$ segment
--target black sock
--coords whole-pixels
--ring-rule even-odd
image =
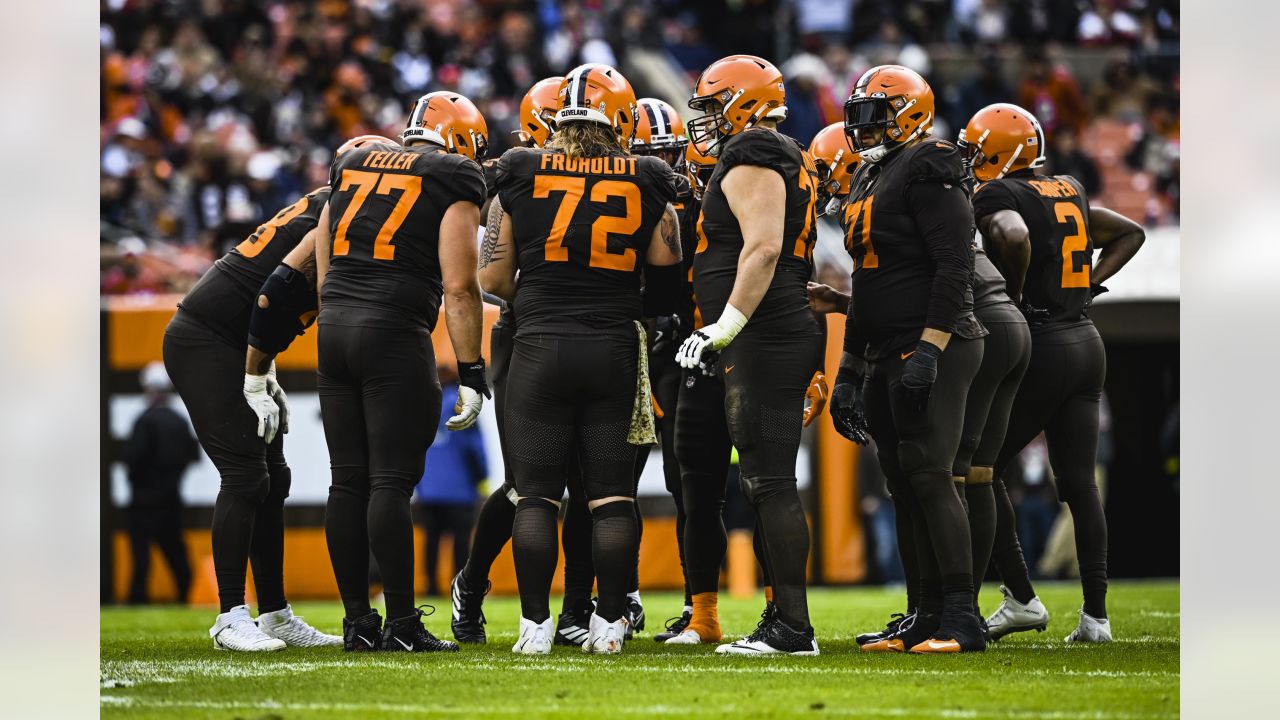
[[[768,551],[763,528],[758,519],[753,529],[752,541],[754,554],[760,569],[761,575],[761,580],[764,587],[771,588],[773,584],[772,573],[770,572]]]
[[[910,612],[919,608],[920,594],[920,572],[915,540],[914,513],[906,489],[900,489],[891,495],[895,512],[895,528],[899,558],[904,570],[904,582],[907,595],[907,607]]]
[[[976,608],[978,595],[989,564],[996,531],[996,503],[992,483],[968,484],[965,487],[971,535],[973,563],[973,580]]]
[[[943,614],[956,619],[963,618],[967,621],[971,618],[976,618],[973,611],[973,586],[971,574],[963,573],[954,575],[948,575],[942,578],[941,586],[943,599]]]
[[[638,501],[633,501],[634,511],[636,522],[637,548],[638,548],[643,536],[643,518]],[[640,583],[639,578],[638,553],[637,555],[637,561],[633,570],[628,592],[638,592]]]
[[[685,525],[681,530],[684,536],[686,579],[691,595],[718,591],[721,567],[727,553],[727,535],[723,520],[723,512],[726,480],[722,474],[718,479],[705,473],[689,471],[682,476],[682,488],[685,510]]]
[[[540,624],[550,617],[549,594],[558,558],[557,527],[557,507],[552,501],[535,497],[524,497],[519,502],[515,510],[512,532],[512,547],[521,602],[521,617]]]
[[[380,570],[388,620],[396,620],[414,615],[414,541],[409,492],[401,487],[389,486],[375,486],[371,492],[367,511],[369,544]]]
[[[283,583],[284,527],[283,507],[291,482],[291,472],[286,466],[272,471],[270,479],[271,487],[267,496],[258,507],[255,516],[250,556],[259,614],[285,609],[287,603]]]
[[[215,501],[211,539],[221,612],[225,613],[244,603],[246,576],[250,548],[252,542],[257,501],[241,495],[220,490]]]
[[[592,514],[588,509],[585,498],[577,494],[570,496],[566,509],[562,534],[563,551],[565,555],[563,612],[572,612],[590,602],[595,578],[595,566],[593,561],[592,542],[593,525]]]
[[[924,516],[917,503],[912,499],[912,516],[917,519],[912,526],[914,530],[914,545],[916,549],[916,567],[918,575],[918,606],[921,611],[932,614],[940,613],[943,608],[943,585],[928,526],[925,522],[918,520]]]
[[[1075,532],[1075,539],[1084,599],[1084,612],[1097,619],[1106,619],[1107,569],[1108,533],[1104,510],[1095,484],[1091,485],[1064,499],[1071,511]]]
[[[504,484],[486,498],[480,510],[475,527],[474,536],[469,557],[462,571],[462,581],[466,589],[477,592],[483,591],[487,586],[491,566],[511,537],[511,531],[516,507],[508,495],[508,488]]]
[[[765,540],[764,547],[773,589],[774,604],[782,621],[793,629],[806,630],[811,627],[807,603],[807,571],[810,541],[809,531],[794,477],[782,478],[756,479],[752,500],[756,513],[757,521]]]
[[[339,484],[335,477],[335,484],[330,489],[326,508],[325,531],[332,566],[347,620],[368,615],[372,610],[369,601],[369,572],[370,566],[367,512],[368,508],[367,480],[363,481],[365,490],[361,491],[360,478],[352,478],[351,488]]]
[[[1016,518],[1014,509],[1004,484],[997,476],[993,481],[993,490],[996,506],[996,532],[992,555],[1003,583],[1017,601],[1024,604],[1035,598],[1035,593],[1030,581],[1029,574],[1016,533]]]
[[[692,596],[685,556],[684,529],[686,521],[682,498],[677,498],[675,520],[678,552],[684,584],[684,607],[692,607]]]
[[[617,621],[625,611],[626,598],[638,558],[638,530],[634,502],[614,501],[599,506],[591,511],[593,532],[591,546],[594,563],[598,577],[599,595],[595,613],[608,622]]]

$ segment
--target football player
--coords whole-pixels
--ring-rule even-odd
[[[555,133],[545,149],[514,148],[501,158],[496,176],[503,215],[496,240],[486,239],[480,276],[486,290],[515,304],[517,326],[505,412],[508,458],[513,467],[519,497],[512,532],[522,616],[515,653],[547,654],[553,638],[548,596],[557,560],[556,517],[565,488],[564,466],[577,462],[592,518],[592,547],[600,595],[582,649],[607,654],[621,652],[627,629],[626,603],[638,552],[633,470],[637,445],[653,443],[652,417],[643,344],[641,278],[663,298],[679,280],[680,247],[674,210],[669,206],[676,192],[671,168],[657,159],[627,155],[636,124],[636,97],[627,80],[614,68],[589,63],[572,70],[561,84]]]
[[[859,80],[845,106],[845,128],[851,147],[864,158],[841,214],[846,246],[854,259],[852,297],[846,326],[844,352],[832,399],[831,414],[838,431],[855,442],[865,443],[868,429],[876,441],[878,459],[888,481],[900,525],[899,542],[903,559],[919,558],[920,596],[908,599],[916,614],[887,637],[862,646],[867,651],[954,652],[985,650],[983,631],[973,607],[973,565],[968,521],[950,476],[960,441],[968,391],[982,361],[985,330],[973,314],[971,282],[974,267],[972,223],[964,163],[955,145],[928,137],[934,115],[934,97],[930,86],[913,70],[891,65],[871,68]]]
[[[1010,297],[1019,302],[1029,322],[1032,344],[1031,360],[1012,406],[1006,439],[994,463],[997,521],[994,556],[1003,581],[1004,601],[988,620],[993,640],[1018,630],[1045,629],[1049,615],[1033,591],[1014,529],[1014,512],[999,476],[1008,465],[1035,436],[1045,433],[1058,496],[1072,511],[1084,602],[1077,628],[1065,639],[1069,642],[1110,642],[1112,635],[1106,609],[1107,573],[1107,526],[1100,495],[1094,478],[1100,402],[1106,364],[1104,345],[1086,310],[1092,298],[1105,289],[1102,285],[1136,254],[1146,238],[1141,226],[1108,209],[1090,207],[1081,183],[1069,176],[1037,176],[1035,170],[1045,162],[1044,135],[1034,115],[1015,105],[995,104],[978,111],[963,130],[960,143],[980,184],[974,196],[974,214],[988,249],[1004,275]],[[1095,249],[1102,250],[1096,264],[1092,261]]]
[[[279,353],[315,318],[316,299],[313,231],[331,190],[325,185],[283,209],[215,263],[183,299],[165,332],[163,351],[166,368],[191,417],[199,441],[220,473],[221,484],[213,511],[212,548],[221,610],[210,632],[216,648],[243,651],[279,650],[287,646],[321,646],[341,644],[341,638],[317,631],[292,614],[283,589],[283,504],[289,493],[291,474],[283,453],[283,435],[288,430],[287,404],[270,361],[250,379],[244,373],[247,345],[265,346]],[[251,557],[260,613],[256,625],[244,602],[246,571]],[[373,135],[347,141],[337,152],[338,156],[371,142],[390,141]],[[263,408],[260,416],[245,407],[246,398]]]
[[[715,320],[693,332],[679,349],[680,364],[688,370],[711,364],[724,380],[724,420],[740,458],[742,488],[756,515],[773,596],[756,630],[742,640],[716,648],[719,653],[817,655],[819,650],[809,618],[806,590],[809,531],[796,484],[795,465],[801,434],[806,391],[821,356],[821,333],[804,295],[816,233],[816,168],[802,146],[774,129],[787,116],[782,74],[771,63],[750,55],[734,55],[713,63],[700,76],[688,105],[703,115],[689,123],[690,141],[717,161],[703,196],[694,269],[694,289],[702,318]],[[686,552],[690,569],[710,556],[704,538],[718,538],[724,482],[690,484],[685,478]],[[715,593],[694,591],[692,621],[685,631],[706,642],[721,634],[715,612]]]
[[[414,607],[414,554],[410,494],[422,476],[425,454],[433,439],[442,405],[431,337],[444,296],[445,320],[458,362],[461,388],[448,428],[463,429],[475,423],[488,390],[480,349],[482,309],[476,270],[476,236],[486,189],[480,165],[487,143],[485,120],[469,100],[453,92],[435,92],[420,97],[402,134],[403,146],[376,145],[349,152],[334,163],[331,173],[332,196],[322,215],[316,242],[320,290],[318,387],[333,476],[326,513],[326,536],[344,608],[344,646],[349,651],[457,651],[457,644],[436,639],[422,624],[423,611]],[[369,605],[368,584],[370,550],[377,560],[383,580],[387,622]]]
[[[861,156],[854,152],[849,145],[842,121],[828,125],[816,134],[809,147],[809,153],[813,157],[819,180],[818,189],[819,208],[822,214],[837,211],[850,190],[852,177],[861,163]]]
[[[675,452],[675,424],[682,371],[675,359],[675,350],[692,329],[692,291],[685,274],[681,275],[675,313],[658,316],[654,321],[654,331],[649,350],[653,403],[662,455],[665,484],[676,505],[677,548],[684,578],[683,531],[685,516],[680,480],[680,471]],[[655,98],[643,98],[637,101],[637,130],[631,144],[632,155],[657,157],[673,168],[677,194],[672,203],[679,219],[684,271],[692,268],[694,230],[697,208],[685,170],[685,155],[688,144],[682,119],[670,104]],[[640,599],[638,566],[628,601],[629,629],[636,632],[644,629],[644,610]],[[684,610],[664,631],[654,636],[661,643],[683,629],[685,611],[691,612],[691,599],[686,578]],[[637,484],[649,456],[648,452],[640,451],[635,472]],[[645,291],[646,301],[656,300],[648,287]],[[643,517],[637,512],[641,536],[643,531]]]

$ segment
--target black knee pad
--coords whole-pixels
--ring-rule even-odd
[[[242,497],[256,504],[263,502],[268,496],[270,489],[270,476],[265,470],[257,473],[242,475],[223,475],[221,479],[220,491]]]
[[[522,507],[534,510],[540,510],[549,511],[554,514],[558,514],[559,509],[556,502],[542,497],[533,497],[525,496],[520,498],[519,502],[516,505],[518,511]]]
[[[635,503],[632,501],[620,501],[606,503],[598,506],[591,511],[593,522],[610,518],[621,517],[634,516],[635,512]]]
[[[332,471],[329,492],[330,496],[337,495],[367,499],[370,492],[370,483],[365,467],[334,467]]]
[[[274,467],[269,470],[270,487],[265,501],[271,504],[283,504],[290,494],[292,474],[288,465],[280,467]]]
[[[793,476],[774,476],[754,477],[743,474],[740,477],[740,487],[744,496],[748,502],[754,506],[777,493],[795,489],[798,480]]]

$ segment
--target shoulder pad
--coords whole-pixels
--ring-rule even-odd
[[[934,180],[959,184],[963,184],[967,175],[961,153],[955,145],[949,142],[933,138],[927,138],[907,150],[908,175],[911,182]]]
[[[718,164],[727,168],[739,165],[752,165],[781,169],[789,165],[802,166],[801,149],[796,142],[774,131],[761,128],[752,128],[732,137],[725,144],[718,159]]]

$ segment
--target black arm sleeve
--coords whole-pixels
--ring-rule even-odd
[[[295,337],[302,335],[314,320],[317,307],[316,292],[303,274],[282,262],[266,280],[259,292],[259,297],[265,296],[267,308],[262,307],[261,300],[254,303],[250,318],[248,344],[265,353],[275,355],[286,350]]]
[[[655,317],[675,314],[677,310],[677,300],[680,295],[683,272],[683,266],[679,263],[669,266],[644,266],[643,315],[647,317]]]
[[[973,270],[972,233],[972,212],[968,198],[961,186],[939,182],[917,182],[908,187],[907,199],[916,220],[916,226],[936,267],[925,327],[953,333],[963,307],[966,293],[972,281]]]
[[[867,338],[860,332],[855,323],[853,310],[851,306],[846,316],[844,335],[842,364],[838,372],[842,375],[852,372],[857,375],[864,375],[866,366]],[[845,358],[851,358],[854,362],[852,366],[846,366]]]

